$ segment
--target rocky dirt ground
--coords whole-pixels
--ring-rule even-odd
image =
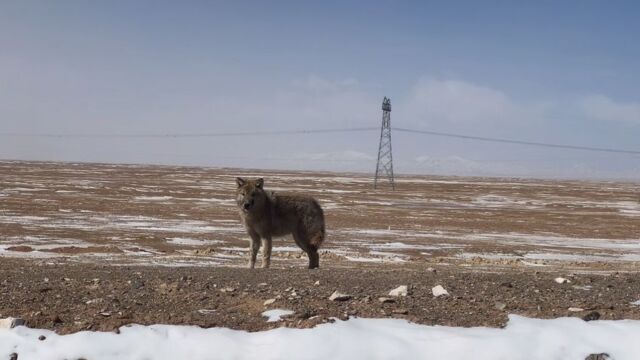
[[[254,331],[279,326],[307,327],[348,316],[405,318],[418,323],[463,326],[503,326],[509,313],[544,318],[564,316],[610,319],[640,319],[640,264],[640,185],[632,183],[400,176],[397,191],[371,189],[371,180],[367,175],[124,165],[0,162],[0,316],[22,317],[33,327],[52,329],[64,333],[86,329],[111,331],[122,325],[163,323],[229,327]],[[239,223],[234,203],[235,176],[263,176],[270,190],[309,193],[319,199],[325,211],[329,235],[321,256],[321,270],[304,270],[306,260],[290,238],[275,241],[273,269],[246,270],[247,237]],[[294,314],[277,323],[267,323],[261,312],[275,308],[293,310]],[[389,291],[403,284],[410,288],[407,297],[389,297]],[[328,298],[335,290],[351,296],[345,301],[333,301]],[[450,295],[435,297],[431,289],[440,284]],[[560,284],[553,279],[564,277],[571,282]]]
[[[632,305],[640,293],[640,278],[634,273],[590,274],[563,274],[531,271],[483,272],[448,267],[425,269],[405,268],[385,269],[378,265],[361,268],[327,268],[312,270],[296,267],[277,269],[248,269],[224,267],[186,267],[176,268],[143,266],[131,267],[79,264],[52,264],[14,259],[3,259],[0,263],[0,314],[24,318],[31,327],[51,329],[64,333],[86,330],[117,331],[118,327],[128,324],[186,324],[206,327],[221,326],[252,331],[284,326],[305,328],[337,318],[345,319],[351,316],[404,318],[417,323],[459,326],[484,326],[499,327],[505,325],[509,313],[541,318],[576,316],[588,319],[640,319],[640,306]],[[286,309],[296,312],[279,322],[270,323],[260,314],[269,309]],[[389,292],[401,285],[408,285],[408,296],[390,296]],[[435,297],[431,289],[439,284],[450,294]],[[346,300],[329,300],[335,291],[348,295]],[[553,280],[561,274],[570,282],[560,284]]]

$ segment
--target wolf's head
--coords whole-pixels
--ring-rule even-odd
[[[263,189],[264,180],[261,178],[254,180],[246,180],[237,176],[236,180],[237,184],[236,198],[238,207],[244,212],[247,213],[257,208],[261,208],[264,203],[266,195]]]

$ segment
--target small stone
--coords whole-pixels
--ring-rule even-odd
[[[583,308],[575,307],[569,307],[568,310],[570,312],[580,312],[585,310]]]
[[[227,287],[220,289],[221,292],[226,293],[230,293],[235,291],[235,288],[231,287]]]
[[[197,312],[202,315],[207,315],[215,313],[217,311],[214,309],[201,309],[197,310]]]
[[[320,285],[320,281],[318,279],[314,284],[315,286],[319,286]]]
[[[309,319],[309,318],[313,317],[313,310],[308,309],[304,309],[304,310],[296,315],[296,318],[303,320]]]
[[[494,305],[494,306],[496,309],[501,311],[505,309],[506,308],[506,304],[501,302],[496,302]]]
[[[158,286],[157,291],[162,294],[168,295],[169,294],[174,293],[180,290],[180,287],[178,283],[170,283],[172,284],[167,283],[163,283]]]
[[[402,285],[394,289],[389,292],[389,296],[393,296],[396,297],[401,296],[406,297],[408,294],[408,286],[406,285]]]
[[[382,303],[395,303],[396,300],[394,298],[386,297],[381,297],[377,300]]]
[[[336,290],[329,298],[329,300],[336,301],[346,301],[351,299],[353,297],[350,295],[344,294],[339,292]]]
[[[38,340],[42,341],[46,340],[46,337],[44,335],[40,335],[38,338]]]
[[[404,315],[408,314],[408,310],[403,308],[399,309],[394,309],[392,312],[395,314],[400,314]]]
[[[570,280],[567,279],[562,277],[558,277],[554,279],[555,282],[559,284],[570,283]]]
[[[10,317],[6,317],[8,318],[0,319],[0,329],[5,328],[3,329],[8,329],[13,328],[19,326],[25,325],[26,323],[23,319]]]
[[[265,301],[264,301],[263,305],[266,306],[270,305],[276,302],[276,299],[274,298],[270,299],[269,299]]]
[[[591,321],[598,320],[600,317],[601,316],[599,312],[595,311],[592,311],[581,318],[585,321]]]
[[[606,353],[600,353],[598,354],[591,354],[586,357],[585,360],[609,360],[612,358]]]
[[[259,287],[264,287],[268,285],[269,284],[262,282],[264,283],[260,283],[256,285]]]
[[[210,255],[216,253],[216,250],[212,248],[208,247],[208,248],[194,250],[196,251],[194,253],[197,255]]]
[[[111,315],[111,313],[109,312],[103,311],[105,312],[100,312],[99,314],[104,317],[110,317]]]
[[[431,267],[428,267],[426,270],[426,271],[436,273],[437,271],[437,270]]]
[[[434,297],[437,297],[445,295],[449,295],[448,291],[441,286],[442,285],[438,285],[432,288],[432,293]]]

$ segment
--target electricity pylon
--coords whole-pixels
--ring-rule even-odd
[[[393,190],[395,190],[392,153],[391,137],[390,116],[391,108],[390,99],[385,96],[382,105],[383,114],[378,156],[374,184],[374,189],[377,189],[379,177],[387,176]]]

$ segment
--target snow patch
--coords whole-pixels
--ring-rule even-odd
[[[137,196],[133,199],[140,201],[164,201],[173,199],[173,197],[171,196]]]
[[[262,315],[264,317],[268,317],[267,322],[276,322],[281,320],[281,317],[290,315],[294,314],[294,311],[281,309],[271,309],[273,310],[268,310],[263,312]]]
[[[323,324],[311,329],[280,328],[252,333],[222,328],[203,329],[195,326],[178,326],[160,325],[144,326],[134,325],[120,328],[120,333],[85,331],[67,335],[59,335],[51,331],[18,327],[10,330],[0,329],[0,356],[8,358],[9,354],[16,352],[20,359],[38,359],[43,360],[88,358],[108,360],[123,359],[193,359],[261,359],[265,360],[293,358],[316,359],[431,359],[467,360],[471,353],[476,360],[511,359],[546,360],[551,359],[583,359],[591,353],[607,353],[616,360],[636,360],[640,353],[640,320],[610,320],[586,322],[578,318],[561,318],[549,320],[532,319],[511,315],[505,329],[477,327],[469,328],[418,325],[399,319],[353,319],[346,321],[337,320],[332,324]],[[45,341],[37,340],[40,335],[47,336]]]
[[[216,240],[206,240],[189,238],[175,237],[167,239],[167,243],[178,245],[199,246],[216,244],[221,243],[224,241]]]

